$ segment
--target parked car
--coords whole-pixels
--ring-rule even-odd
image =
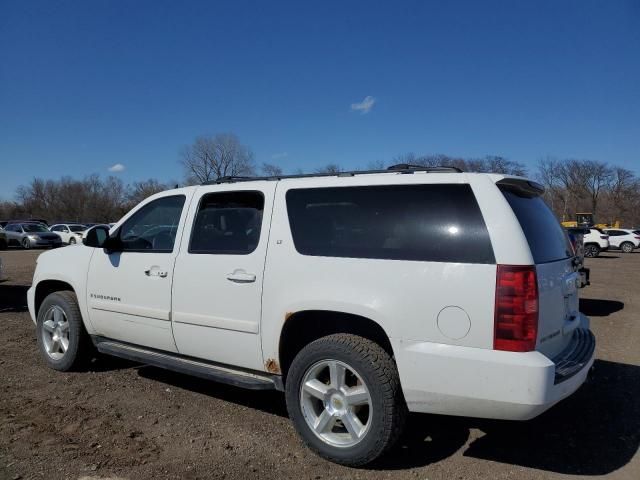
[[[585,257],[597,257],[603,251],[608,250],[610,246],[609,235],[598,229],[591,227],[588,233],[585,234],[583,239],[584,247],[584,253]]]
[[[626,253],[630,253],[640,246],[640,232],[636,232],[631,229],[605,229],[604,232],[609,236],[610,248],[615,249],[619,249]]]
[[[58,247],[62,244],[60,236],[55,233],[51,232],[41,223],[8,223],[4,230],[6,237],[7,246],[21,246],[22,248],[29,249],[35,247]]]
[[[0,229],[0,250],[3,250],[7,248],[8,244],[8,243],[5,231],[4,230],[1,226]]]
[[[52,226],[51,226],[49,230],[58,234],[61,238],[62,242],[71,245],[83,242],[82,241],[83,236],[88,227],[86,225],[78,224],[57,224]]]
[[[347,465],[366,465],[389,449],[402,431],[408,411],[517,420],[533,418],[580,388],[594,360],[595,339],[578,307],[578,275],[565,231],[542,199],[543,187],[524,178],[492,174],[462,173],[452,168],[412,168],[404,166],[391,171],[246,180],[226,177],[213,183],[161,192],[140,203],[110,230],[97,225],[88,231],[84,246],[41,254],[27,298],[43,360],[53,369],[65,371],[80,367],[95,348],[101,352],[251,389],[284,389],[289,415],[299,435],[310,448],[327,459]]]
[[[584,235],[589,233],[589,229],[581,227],[567,227],[567,233],[572,247],[574,251],[574,268],[580,275],[580,289],[590,284],[590,269],[584,266],[584,258],[585,254],[584,249]]]

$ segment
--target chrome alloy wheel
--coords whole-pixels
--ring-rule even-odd
[[[351,367],[343,362],[335,360],[323,360],[311,366],[305,374],[301,383],[300,394],[301,410],[309,428],[325,443],[338,447],[352,447],[361,441],[365,436],[371,424],[372,414],[372,401],[368,388],[358,373]]]
[[[43,344],[48,355],[54,360],[60,360],[65,354],[69,346],[69,323],[63,309],[58,306],[54,305],[49,308],[45,314],[41,332]]]

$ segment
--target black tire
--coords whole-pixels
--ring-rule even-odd
[[[319,339],[305,346],[297,355],[291,365],[286,378],[286,398],[289,415],[298,433],[309,448],[320,456],[335,463],[351,466],[360,466],[370,463],[383,454],[395,443],[403,430],[407,414],[407,407],[401,390],[399,377],[395,362],[389,354],[377,343],[354,334],[334,334]],[[371,402],[371,408],[368,419],[371,423],[361,440],[353,446],[345,447],[334,446],[324,441],[311,430],[302,412],[301,391],[302,381],[310,368],[323,360],[336,360],[344,363],[357,372],[367,386]]]
[[[625,253],[632,253],[635,247],[633,243],[629,242],[623,242],[620,247],[621,251]]]
[[[69,240],[69,245],[75,245],[76,243],[76,239],[73,237],[72,236]]]
[[[599,256],[600,252],[600,247],[596,244],[586,244],[584,248],[584,256],[589,258],[593,258]]]
[[[0,239],[0,250],[6,250],[8,246],[6,241],[4,239]]]
[[[28,238],[25,237],[22,241],[21,244],[24,250],[25,249],[29,249],[31,248],[31,244]]]
[[[60,371],[68,371],[81,370],[88,364],[95,352],[89,336],[85,329],[75,293],[70,291],[60,291],[48,295],[41,304],[38,314],[36,329],[38,346],[42,357],[50,368]],[[43,338],[43,325],[48,313],[52,307],[60,307],[64,312],[68,324],[68,347],[61,358],[57,359],[52,358],[46,349]]]

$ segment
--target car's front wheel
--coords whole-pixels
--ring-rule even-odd
[[[39,349],[44,360],[51,368],[61,371],[65,371],[81,369],[90,358],[93,348],[89,337],[84,327],[76,296],[72,291],[60,291],[48,295],[41,304],[38,314],[36,330]]]
[[[75,245],[76,243],[76,239],[75,237],[71,237],[69,240],[69,244],[71,245]]]
[[[633,243],[629,242],[625,242],[621,244],[621,250],[625,253],[632,253],[634,249],[635,248]]]
[[[29,239],[25,237],[22,241],[22,247],[25,249],[30,249],[31,247],[31,243]]]
[[[600,252],[600,248],[598,245],[594,244],[589,244],[584,247],[584,256],[587,257],[591,258],[596,257],[598,256]]]
[[[380,345],[362,337],[350,334],[334,334],[317,340],[304,347],[295,358],[288,372],[286,383],[286,397],[289,414],[297,431],[307,446],[324,458],[343,465],[358,466],[372,462],[390,448],[398,438],[404,426],[407,410],[400,386],[399,376],[394,360]]]

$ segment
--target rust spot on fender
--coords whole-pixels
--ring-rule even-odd
[[[280,367],[277,361],[274,359],[268,358],[265,364],[266,370],[270,373],[276,374],[280,374],[281,372]]]

